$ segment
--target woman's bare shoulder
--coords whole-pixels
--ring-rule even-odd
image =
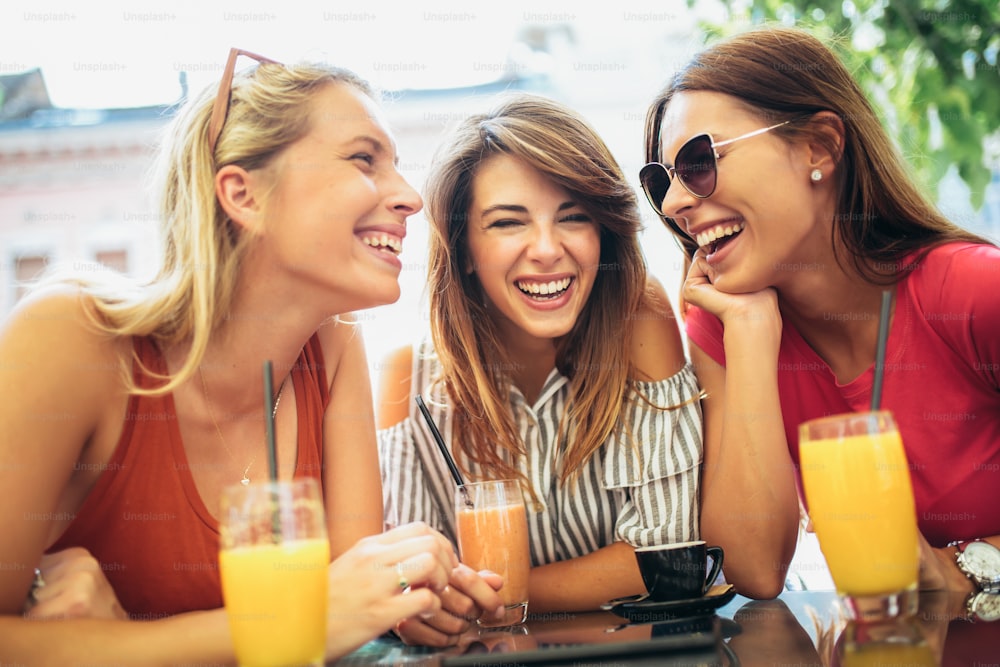
[[[393,350],[380,360],[378,367],[379,375],[376,404],[376,418],[378,428],[388,428],[406,419],[409,415],[411,396],[411,385],[413,357],[413,348],[409,344]]]
[[[0,325],[0,346],[17,355],[20,363],[48,365],[70,362],[66,371],[72,372],[73,368],[94,370],[100,364],[111,364],[117,368],[128,348],[128,337],[116,336],[102,329],[98,324],[100,320],[95,300],[78,287],[66,284],[50,286],[31,293],[20,301]]]
[[[675,315],[668,296],[660,283],[650,276],[642,301],[635,317],[635,323],[631,345],[631,361],[639,380],[650,381],[658,381],[672,376],[682,369],[686,362],[683,345]]]
[[[73,467],[86,443],[99,448],[110,447],[117,437],[125,407],[124,383],[131,356],[131,337],[113,335],[99,328],[94,301],[77,287],[57,286],[29,294],[0,324],[0,386],[19,387],[19,391],[0,406],[0,423],[4,423],[12,440],[20,443],[42,443],[52,460]]]

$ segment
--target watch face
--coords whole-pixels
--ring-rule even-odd
[[[980,620],[987,621],[995,621],[1000,619],[1000,594],[992,594],[983,592],[975,595],[970,602],[968,610]]]
[[[967,543],[962,556],[968,570],[977,577],[987,580],[995,580],[1000,578],[1000,550],[988,543],[980,541]]]

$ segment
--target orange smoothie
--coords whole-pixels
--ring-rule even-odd
[[[220,569],[224,599],[234,646],[239,664],[244,667],[269,667],[299,665],[321,665],[325,657],[327,589],[327,566],[329,562],[329,542],[325,539],[308,539],[270,545],[243,547],[220,551]]]
[[[919,560],[915,506],[907,461],[898,430],[872,435],[858,435],[835,439],[800,442],[800,459],[803,485],[810,515],[833,580],[840,593],[857,596],[886,594],[916,588]]]
[[[462,562],[475,570],[489,569],[503,577],[504,584],[499,593],[507,607],[526,603],[528,599],[528,580],[530,569],[530,559],[529,542],[525,508],[523,504],[517,504],[476,510],[462,510],[457,512],[458,534]]]

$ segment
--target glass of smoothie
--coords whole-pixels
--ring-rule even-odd
[[[325,657],[329,549],[322,497],[316,479],[302,478],[297,480],[233,485],[224,489],[220,522],[220,568],[223,596],[237,660],[242,667],[262,667],[323,665]]]
[[[463,563],[475,570],[492,570],[503,578],[504,583],[499,593],[507,610],[503,619],[480,618],[479,625],[483,627],[508,627],[523,623],[527,617],[528,599],[528,581],[531,565],[526,513],[520,486],[516,480],[500,480],[464,484],[457,488],[455,497],[460,557]]]
[[[911,615],[916,612],[919,557],[917,520],[909,468],[898,427],[889,411],[840,414],[809,421],[800,425],[799,451],[802,479],[808,511],[834,583],[852,618],[867,621]]]

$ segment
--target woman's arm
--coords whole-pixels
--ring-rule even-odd
[[[96,475],[88,474],[108,460],[101,452],[117,439],[125,409],[116,348],[108,339],[97,334],[87,320],[82,300],[74,289],[36,295],[21,303],[0,326],[0,385],[8,390],[0,404],[0,488],[4,488],[4,502],[0,504],[0,561],[9,565],[0,569],[0,613],[19,614],[43,552],[55,541],[72,519]],[[110,424],[118,411],[117,427]]]
[[[673,376],[687,364],[679,328],[670,301],[662,285],[654,277],[647,280],[647,288],[635,322],[635,327],[630,345],[630,360],[638,376],[636,380],[651,381],[659,381]]]
[[[932,547],[921,534],[919,538],[921,557],[919,586],[921,590],[937,590],[968,595],[979,590],[977,586],[958,566],[957,560],[958,546],[949,546],[937,548]],[[1000,549],[1000,535],[985,536],[980,539]]]
[[[412,354],[412,346],[407,345],[392,352],[380,364],[380,379],[376,404],[377,425],[379,429],[389,428],[405,420],[409,415],[411,400]]]
[[[798,532],[799,508],[792,461],[788,453],[777,391],[776,365],[750,336],[738,341],[727,333],[726,351],[727,367],[721,367],[694,343],[690,344],[692,361],[701,386],[706,395],[702,401],[705,440],[702,479],[701,530],[703,540],[723,547],[726,554],[724,570],[726,578],[741,594],[754,598],[772,598],[780,593],[795,547]]]
[[[536,613],[592,611],[599,609],[601,604],[615,598],[642,593],[646,590],[640,574],[632,546],[624,542],[616,542],[583,556],[532,568],[529,580],[529,613]]]
[[[327,658],[341,657],[411,616],[432,615],[441,609],[440,595],[458,562],[451,545],[443,536],[421,524],[413,524],[360,540],[332,563],[328,570]],[[0,616],[0,663],[62,666],[77,664],[139,665],[230,664],[234,659],[225,610],[185,613],[157,621],[137,622],[91,619],[32,621],[12,616]],[[413,588],[404,595],[398,584],[397,563],[403,565]]]
[[[717,316],[722,323],[726,367],[721,366],[692,340],[688,350],[703,393],[704,439],[701,520],[702,539],[725,548],[725,576],[741,594],[755,598],[771,598],[780,593],[795,548],[799,523],[799,504],[794,471],[785,436],[777,380],[778,354],[783,323],[773,288],[749,294],[725,294],[715,289],[709,278],[710,268],[698,252],[692,262],[683,287],[683,299]]]
[[[126,399],[122,386],[123,342],[98,334],[86,315],[86,303],[77,290],[66,287],[36,294],[22,302],[0,325],[0,386],[10,389],[0,403],[0,485],[6,497],[0,508],[0,561],[8,566],[0,568],[0,661],[6,664],[65,665],[83,662],[95,664],[146,664],[191,662],[227,662],[233,660],[223,611],[196,613],[148,623],[98,619],[32,620],[21,617],[36,566],[43,562],[43,552],[59,536],[78,509],[93,481],[87,472],[103,468],[120,434]]]
[[[382,493],[371,394],[371,387],[361,329],[348,318],[342,317],[340,322],[332,323],[321,328],[319,333],[328,370],[332,374],[330,400],[323,422],[324,444],[324,482],[328,528],[331,546],[331,558],[336,558],[363,537],[380,533],[383,529],[382,508]]]
[[[92,619],[31,621],[9,616],[0,616],[0,660],[5,664],[60,667],[79,664],[130,665],[227,664],[234,661],[224,610],[194,612],[156,621],[138,622]]]

